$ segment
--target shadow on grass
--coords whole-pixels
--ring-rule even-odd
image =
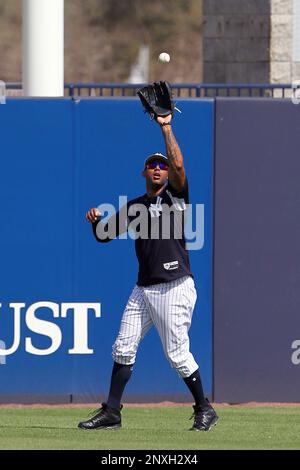
[[[64,430],[68,430],[66,429],[73,430],[78,429],[79,432],[81,430],[76,427],[58,427],[40,426],[6,426],[0,425],[0,429],[41,429]]]

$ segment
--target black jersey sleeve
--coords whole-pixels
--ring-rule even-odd
[[[181,199],[185,199],[183,200],[187,203],[189,203],[189,187],[187,178],[186,178],[184,186],[182,190],[181,191],[177,191],[171,184],[169,181],[166,189],[173,195],[171,196]]]
[[[128,210],[126,204],[121,210],[109,218],[109,219],[105,224],[100,220],[92,224],[93,233],[97,241],[101,243],[106,243],[113,240],[128,230],[128,215],[127,217]]]

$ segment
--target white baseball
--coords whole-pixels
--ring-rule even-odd
[[[170,62],[170,55],[168,53],[164,52],[163,52],[159,54],[159,59],[158,57],[159,62],[163,63],[167,63]]]

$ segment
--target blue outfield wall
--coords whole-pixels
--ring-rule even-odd
[[[7,104],[0,107],[1,157],[0,213],[1,227],[0,248],[1,270],[0,299],[0,349],[16,346],[15,351],[6,357],[0,355],[0,395],[67,395],[80,396],[88,400],[107,393],[112,365],[111,347],[117,333],[123,309],[136,281],[137,266],[132,239],[116,240],[104,245],[98,244],[92,235],[91,227],[85,220],[85,213],[91,207],[104,203],[118,205],[119,195],[126,196],[130,199],[146,192],[141,172],[144,158],[154,151],[165,151],[160,129],[143,114],[139,101],[135,99],[66,99],[8,99]],[[206,394],[212,395],[212,177],[214,130],[214,100],[180,100],[178,105],[183,114],[174,118],[174,129],[183,152],[190,185],[191,203],[204,205],[204,247],[190,251],[192,269],[195,275],[198,297],[190,334],[192,351],[200,365]],[[141,344],[132,378],[126,389],[126,398],[190,399],[183,382],[166,360],[156,331],[153,327]],[[88,309],[88,330],[85,342],[85,312],[77,310],[75,323],[71,303],[83,308],[85,303],[101,304],[101,317],[97,318],[93,309]],[[193,224],[200,246],[203,236],[202,220],[193,207]],[[13,320],[17,318],[19,308],[21,319],[20,342],[14,340],[19,336]],[[69,349],[75,349],[76,354],[70,354]],[[67,310],[66,317],[62,318],[63,310]],[[92,353],[86,354],[87,344]]]

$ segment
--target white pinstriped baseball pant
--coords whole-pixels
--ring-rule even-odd
[[[171,366],[176,369],[179,375],[184,378],[188,377],[199,368],[190,350],[190,345],[188,333],[191,323],[194,308],[197,296],[193,278],[188,276],[173,281],[144,287],[135,286],[124,311],[118,336],[113,346],[112,355],[115,362],[122,364],[130,365],[135,363],[136,355],[139,344],[152,325],[156,327],[162,343],[165,354]]]

